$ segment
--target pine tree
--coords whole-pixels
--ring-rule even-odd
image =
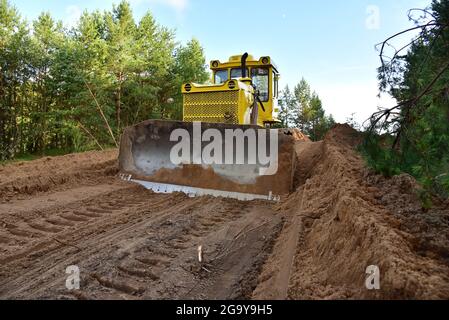
[[[22,20],[16,9],[5,0],[0,1],[0,160],[12,158],[18,153],[43,153],[52,147],[65,152],[84,150],[112,145],[116,145],[121,131],[124,127],[146,119],[163,117],[178,120],[182,115],[180,88],[182,83],[187,81],[204,82],[208,77],[203,49],[197,40],[192,40],[184,46],[176,44],[174,31],[158,25],[149,11],[137,24],[134,20],[130,5],[124,0],[110,11],[83,13],[77,25],[68,30],[64,29],[61,22],[54,20],[49,13],[42,13],[33,23],[32,33],[26,22]],[[177,99],[177,104],[166,103],[173,97]]]
[[[294,95],[287,84],[283,91],[281,91],[280,96],[280,108],[279,119],[282,123],[283,127],[287,127],[286,128],[295,126],[295,122],[297,114],[297,103],[296,99]]]
[[[138,43],[135,40],[135,34],[137,29],[129,3],[123,0],[118,6],[114,8],[112,13],[106,15],[106,19],[108,52],[107,67],[110,74],[110,83],[114,101],[116,117],[115,121],[116,133],[118,137],[121,133],[122,123],[123,94],[131,84],[133,75],[137,70],[138,59],[135,53],[139,51]],[[131,105],[127,107],[132,109]]]
[[[449,38],[449,0],[434,0],[430,8],[422,10],[423,16],[414,22],[423,26],[420,33],[411,43],[404,54],[397,54],[392,61],[384,64],[379,70],[380,89],[389,93],[399,102],[395,108],[382,110],[372,117],[370,134],[365,141],[364,151],[369,163],[377,170],[386,175],[392,175],[405,172],[415,176],[423,185],[427,191],[447,197],[449,196],[449,87],[449,52],[448,48]],[[428,22],[425,17],[431,15],[433,26],[427,27]],[[375,130],[382,132],[382,138],[374,134]],[[425,206],[429,205],[428,196],[425,201]]]
[[[311,90],[310,86],[304,78],[302,78],[299,84],[294,87],[294,93],[296,100],[298,104],[298,108],[295,121],[295,125],[299,128],[304,132],[309,131],[309,123],[311,118],[310,113]]]
[[[177,75],[172,84],[176,87],[172,90],[176,92],[173,96],[175,101],[173,105],[168,104],[163,108],[164,112],[163,113],[164,117],[175,118],[180,119],[182,114],[182,97],[180,93],[181,84],[188,82],[203,83],[208,80],[210,75],[206,70],[206,63],[204,54],[204,50],[197,39],[192,39],[184,46],[178,46],[175,51],[175,59],[172,71],[172,73]]]
[[[27,88],[24,84],[28,82],[31,76],[31,71],[27,62],[27,57],[30,47],[29,30],[16,9],[9,4],[6,0],[0,0],[0,161],[14,157],[19,152],[23,152],[26,144],[25,138],[29,127],[29,102],[24,96],[24,92]]]
[[[335,122],[332,116],[326,116],[321,100],[316,92],[312,92],[311,88],[307,81],[303,78],[294,88],[293,94],[291,94],[288,85],[281,95],[282,104],[280,117],[283,123],[289,126],[296,127],[309,136],[313,141],[321,140],[325,134],[335,123]]]

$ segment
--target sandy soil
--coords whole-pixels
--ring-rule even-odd
[[[261,299],[449,299],[449,294],[449,216],[448,203],[441,203],[430,211],[423,210],[418,199],[416,182],[410,177],[402,176],[387,180],[370,172],[353,149],[359,141],[359,135],[349,127],[340,125],[334,128],[322,142],[301,144],[297,146],[299,161],[297,176],[298,190],[278,206],[278,211],[285,215],[286,223],[270,257],[263,269],[252,297]],[[380,268],[380,290],[367,290],[365,283],[367,277],[366,268],[372,264]]]
[[[277,204],[265,202],[244,202],[206,197],[189,198],[181,194],[157,194],[117,178],[116,150],[93,152],[0,166],[0,299],[239,299],[325,299],[370,298],[449,299],[449,202],[437,202],[434,209],[426,211],[421,208],[417,195],[418,186],[411,177],[404,176],[388,179],[375,175],[365,168],[363,162],[353,149],[359,139],[357,133],[346,126],[336,126],[322,142],[301,141],[296,144],[297,165],[294,181],[297,190]],[[369,264],[379,266],[381,273],[381,290],[370,291],[365,288],[366,268]],[[81,273],[81,290],[66,290],[66,266],[78,265]],[[200,264],[197,258],[199,245],[203,248],[204,262]]]
[[[256,283],[258,272],[270,251],[283,222],[282,217],[276,215],[268,204],[261,202],[241,203],[237,201],[204,197],[193,199],[181,194],[155,194],[136,185],[121,181],[116,176],[116,151],[66,156],[10,165],[1,168],[0,239],[0,298],[65,299],[116,299],[209,298],[226,299],[249,298]],[[66,266],[78,265],[81,272],[81,290],[70,292],[65,288]],[[199,245],[203,246],[204,264],[197,263]]]

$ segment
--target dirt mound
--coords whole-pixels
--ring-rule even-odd
[[[447,262],[448,245],[447,240],[448,230],[447,215],[436,209],[432,216],[427,216],[417,204],[417,196],[410,187],[411,180],[404,182],[397,178],[392,180],[382,179],[373,185],[373,178],[368,174],[363,161],[353,149],[360,140],[358,133],[346,125],[337,125],[329,133],[323,142],[315,143],[302,142],[297,146],[299,165],[296,180],[299,189],[279,206],[278,211],[286,216],[288,220],[259,279],[260,283],[254,293],[253,298],[325,299],[368,298],[379,298],[394,299],[405,298],[428,299],[432,298],[449,299],[449,266]],[[381,290],[369,291],[365,286],[367,266],[379,266]],[[440,236],[433,241],[428,240],[438,232]]]
[[[294,140],[297,141],[309,142],[311,141],[309,137],[306,135],[300,130],[296,128],[290,130],[292,134]]]
[[[434,199],[434,206],[430,209],[423,208],[422,203],[418,196],[421,191],[421,187],[419,186],[414,178],[406,174],[399,175],[389,179],[374,174],[367,170],[365,176],[366,180],[372,188],[374,196],[378,203],[386,207],[393,217],[398,220],[398,228],[409,235],[409,239],[414,252],[421,256],[436,260],[449,266],[449,200],[443,201],[439,199]]]
[[[27,195],[33,195],[40,192],[45,192],[56,189],[69,188],[78,185],[80,182],[96,184],[98,180],[117,173],[117,150],[114,149],[101,152],[96,151],[55,157],[47,157],[34,161],[14,163],[6,165],[0,166],[0,202],[5,202],[9,201],[15,197],[23,197]]]

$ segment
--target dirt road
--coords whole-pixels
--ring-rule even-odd
[[[17,179],[4,180],[0,208],[0,298],[74,298],[83,299],[104,298],[108,299],[165,298],[249,298],[257,278],[257,272],[266,257],[282,223],[282,218],[275,215],[268,203],[240,203],[236,201],[210,198],[189,198],[181,194],[155,194],[140,187],[119,180],[115,175],[115,152],[104,152],[101,157],[96,153],[79,155],[82,159],[72,156],[50,159],[3,168],[2,175],[12,177],[7,173],[18,168]],[[76,265],[80,268],[82,290],[70,293],[65,286],[67,275],[64,270],[71,265]],[[200,244],[203,248],[204,265],[200,265],[197,260],[197,251]]]
[[[302,142],[297,145],[298,167],[295,179],[297,190],[290,195],[285,195],[280,203],[250,202],[211,198],[189,198],[182,194],[156,194],[136,185],[117,179],[116,151],[92,152],[0,166],[0,299],[238,299],[419,298],[449,298],[449,222],[448,203],[438,203],[433,210],[423,212],[414,190],[416,186],[413,179],[405,177],[387,179],[371,174],[353,148],[357,142],[357,134],[345,126],[337,126],[322,143]],[[378,265],[381,271],[381,290],[370,291],[365,288],[365,268],[370,265]],[[71,291],[66,288],[66,268],[73,265],[79,266],[81,281],[80,290]],[[198,262],[198,246],[202,246],[203,262]]]

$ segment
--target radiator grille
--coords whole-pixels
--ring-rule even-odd
[[[199,122],[221,123],[238,124],[238,97],[239,91],[225,91],[223,92],[209,92],[184,94],[184,121],[188,122],[201,121]]]

